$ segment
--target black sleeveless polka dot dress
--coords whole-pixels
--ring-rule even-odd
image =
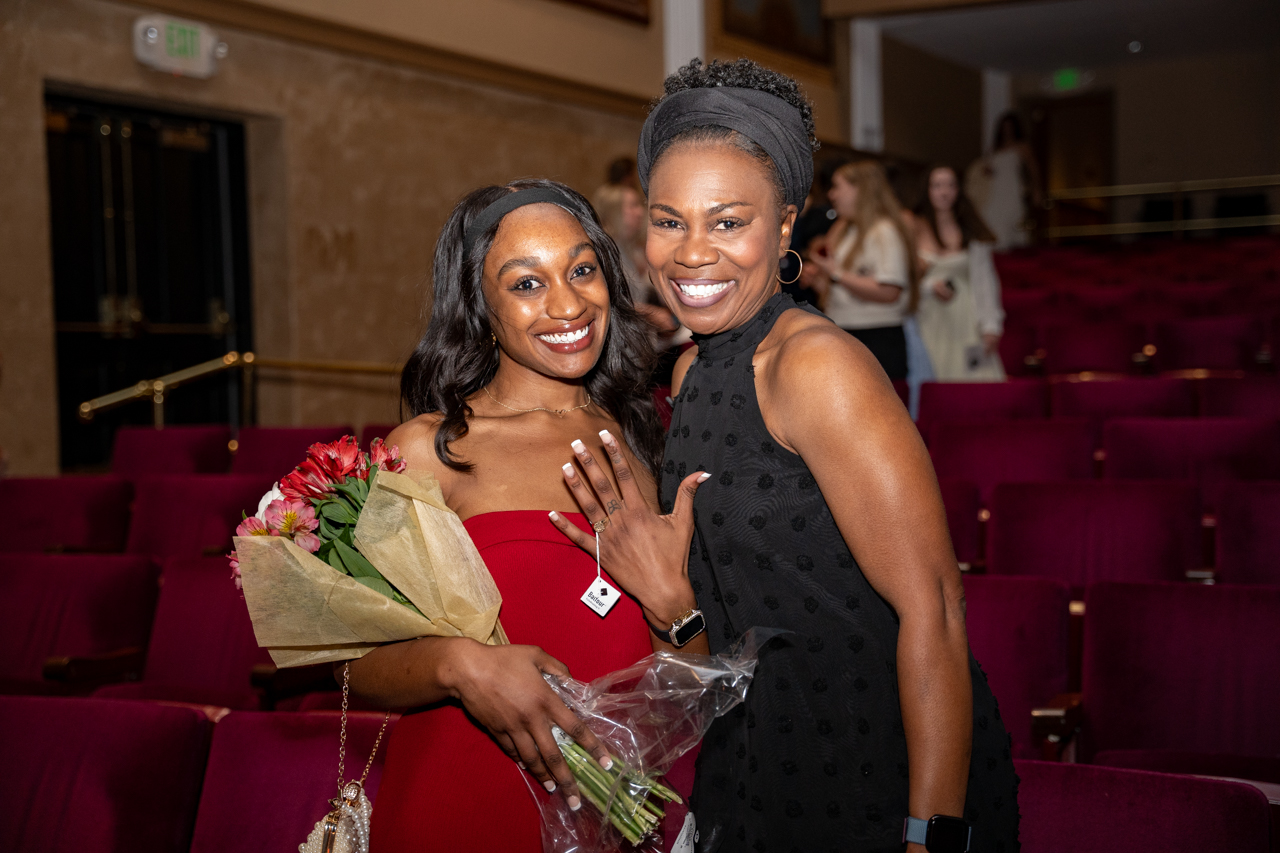
[[[697,819],[700,853],[824,853],[828,851],[902,851],[903,822],[908,810],[908,763],[896,675],[897,617],[867,582],[841,536],[815,480],[803,460],[775,443],[764,424],[755,393],[752,356],[780,314],[796,303],[779,293],[751,321],[732,331],[698,339],[699,354],[675,402],[662,473],[662,503],[669,512],[682,477],[703,469],[714,475],[697,491],[690,577],[707,625],[712,652],[721,652],[753,625],[789,629],[765,649],[746,703],[715,722],[702,746],[692,804]],[[974,825],[972,850],[1011,853],[1018,849],[1017,785],[1008,738],[986,679],[972,659],[974,738],[965,817]]]

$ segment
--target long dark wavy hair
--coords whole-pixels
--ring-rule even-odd
[[[401,407],[413,417],[429,412],[442,415],[435,438],[435,450],[442,463],[456,471],[471,472],[473,465],[454,454],[451,444],[466,435],[472,411],[466,400],[491,382],[500,362],[482,286],[484,261],[500,226],[500,220],[480,235],[468,256],[464,255],[463,236],[470,224],[487,206],[513,190],[543,187],[560,191],[574,204],[570,211],[594,247],[609,292],[610,318],[600,358],[583,380],[591,400],[617,421],[624,439],[638,459],[656,474],[663,452],[662,430],[648,385],[656,358],[645,324],[634,308],[616,244],[603,230],[588,200],[571,188],[551,180],[531,179],[473,190],[455,206],[436,243],[433,267],[434,297],[428,326],[401,375]]]
[[[929,195],[929,186],[933,174],[940,170],[950,171],[957,180],[957,195],[952,209],[954,217],[962,235],[962,247],[967,248],[972,241],[995,242],[995,237],[965,192],[963,184],[956,169],[946,164],[935,164],[926,172],[923,191],[912,212],[927,224],[934,238],[940,247],[945,247],[937,225],[937,215]]]

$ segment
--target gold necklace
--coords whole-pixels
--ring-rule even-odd
[[[588,392],[587,394],[587,402],[578,406],[566,409],[554,409],[543,407],[536,407],[528,409],[515,408],[504,403],[492,395],[486,385],[483,389],[487,396],[496,403],[512,411],[523,413],[529,413],[537,411],[543,411],[555,414],[562,417],[571,412],[585,408],[593,403]]]

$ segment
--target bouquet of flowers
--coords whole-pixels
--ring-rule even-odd
[[[430,473],[408,471],[396,448],[375,440],[365,454],[352,436],[311,446],[304,461],[261,498],[257,513],[240,523],[230,557],[234,581],[243,591],[259,645],[267,648],[278,667],[352,660],[385,643],[430,636],[466,636],[495,646],[509,642],[498,619],[501,599],[493,579],[457,515],[445,505],[439,484]],[[543,808],[544,842],[549,851],[615,850],[623,839],[638,848],[650,848],[664,813],[662,803],[680,799],[657,778],[700,740],[712,720],[742,700],[751,680],[758,645],[754,641],[730,654],[717,657],[660,653],[589,684],[549,679],[564,702],[586,721],[617,758],[607,772],[562,731],[556,738],[586,800],[598,811],[593,815],[571,812],[559,797]]]

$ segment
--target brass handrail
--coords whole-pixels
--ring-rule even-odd
[[[108,410],[133,401],[150,398],[153,404],[153,420],[156,428],[162,428],[164,423],[163,409],[166,392],[189,382],[232,369],[266,368],[309,372],[356,373],[387,375],[399,374],[402,368],[398,365],[369,362],[259,358],[252,352],[241,353],[232,351],[219,358],[208,361],[149,380],[143,380],[127,388],[83,402],[78,406],[78,416],[81,421],[90,422],[97,412]]]
[[[1280,186],[1280,175],[1265,175],[1227,179],[1213,179],[1104,186],[1057,190],[1046,194],[1049,200],[1071,200],[1146,195],[1156,195],[1199,192],[1256,187]]]

